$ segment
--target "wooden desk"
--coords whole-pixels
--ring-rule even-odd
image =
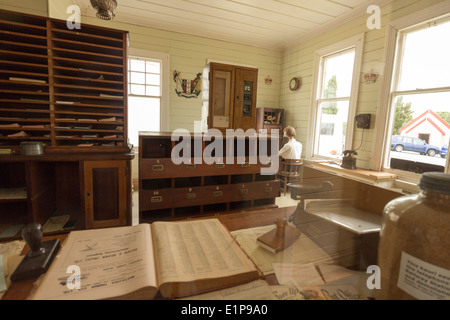
[[[213,217],[210,218],[217,218],[231,231],[261,226],[272,225],[277,218],[284,218],[288,219],[291,214],[295,211],[296,207],[286,207],[288,208],[263,209],[255,211],[229,214]],[[3,297],[3,300],[26,300],[32,291],[34,282],[39,278],[37,276],[29,279],[13,283]],[[43,240],[49,240],[57,238],[63,242],[68,235],[58,235],[60,236],[48,237]],[[267,281],[270,283],[275,283],[273,277],[268,277]],[[23,254],[26,254],[28,248],[24,248]]]

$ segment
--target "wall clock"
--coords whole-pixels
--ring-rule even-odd
[[[300,85],[300,79],[296,77],[295,77],[291,79],[289,83],[289,87],[291,91],[294,91],[299,89]]]

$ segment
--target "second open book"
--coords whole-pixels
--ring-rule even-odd
[[[153,299],[159,291],[164,298],[182,297],[256,280],[259,274],[257,269],[228,231],[217,219],[204,219],[204,220],[169,222],[157,222],[128,227],[79,231],[70,232],[59,254],[46,274],[33,297],[38,300],[45,299]]]

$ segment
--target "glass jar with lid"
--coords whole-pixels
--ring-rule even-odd
[[[377,292],[376,298],[381,300],[388,299],[398,300],[403,299],[427,299],[438,300],[450,299],[450,174],[436,172],[424,173],[419,185],[420,193],[397,198],[388,203],[384,209],[378,256],[378,264],[380,268],[381,287]]]

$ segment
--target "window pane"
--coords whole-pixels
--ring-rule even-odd
[[[145,61],[134,59],[130,59],[130,70],[132,71],[136,71],[145,72]]]
[[[350,97],[352,84],[353,69],[354,65],[355,51],[353,50],[337,55],[335,55],[325,58],[323,74],[322,93],[322,98],[324,99],[340,97]]]
[[[146,74],[146,84],[149,85],[160,85],[160,75],[156,74]]]
[[[136,59],[130,58],[129,87],[128,118],[129,140],[135,147],[138,145],[139,131],[160,131],[161,105],[161,75],[162,61],[144,58]]]
[[[347,121],[349,108],[349,101],[339,101],[341,102],[323,103],[320,106],[319,121],[319,137],[317,143],[318,149],[316,153],[323,156],[330,157],[338,157],[342,156],[345,146],[345,141],[347,125]]]
[[[153,73],[157,73],[157,74],[161,73],[160,68],[161,68],[161,64],[159,62],[147,61],[146,64],[146,72]]]
[[[134,146],[138,146],[139,131],[160,131],[160,98],[138,97],[129,97],[128,103],[129,107],[128,118],[129,137],[130,141]]]
[[[134,84],[145,84],[145,73],[131,72],[130,78],[130,82]]]
[[[145,95],[145,86],[143,85],[136,85],[132,84],[131,87],[130,94],[135,95]]]
[[[388,164],[391,168],[409,171],[443,171],[445,164],[445,154],[442,148],[448,144],[450,139],[450,92],[444,92],[440,93],[435,93],[417,94],[398,96],[394,97],[394,111],[393,126],[391,144],[391,151],[389,155]]]
[[[322,122],[320,129],[320,135],[328,135],[333,136],[334,134],[334,130],[335,124],[333,123],[324,123]]]
[[[160,96],[160,87],[158,86],[146,86],[146,95],[149,96]]]
[[[404,51],[401,68],[398,90],[410,90],[442,87],[446,87],[450,86],[450,78],[449,74],[450,70],[450,43],[448,40],[450,37],[450,21],[436,26],[425,28],[418,31],[406,34],[404,41]]]

